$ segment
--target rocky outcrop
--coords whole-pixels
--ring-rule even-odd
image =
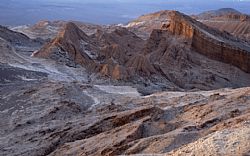
[[[87,35],[83,32],[73,23],[67,23],[64,28],[58,35],[58,36],[38,51],[34,52],[33,55],[34,57],[49,58],[63,62],[66,62],[72,66],[77,63],[83,65],[88,66],[92,66],[94,62],[91,58],[91,54],[88,53],[87,46],[91,48],[96,49],[94,44]]]
[[[0,123],[1,127],[0,132],[0,153],[3,155],[53,155],[57,156],[66,155],[86,155],[90,156],[103,155],[127,155],[140,154],[145,155],[149,154],[178,155],[205,155],[208,153],[212,155],[240,155],[249,153],[250,111],[250,88],[232,89],[223,89],[211,91],[195,92],[162,92],[147,96],[140,96],[118,95],[125,90],[125,86],[121,86],[120,90],[113,90],[113,93],[109,93],[108,87],[102,91],[98,89],[99,86],[74,82],[70,83],[64,82],[52,82],[44,81],[39,83],[24,83],[17,85],[14,84],[0,87],[1,97],[0,117],[1,117]]]
[[[193,39],[192,46],[194,48],[199,52],[213,59],[227,63],[235,66],[246,72],[250,73],[250,65],[249,60],[250,62],[250,48],[248,47],[244,48],[244,45],[235,45],[214,39],[208,37],[201,32],[197,31],[195,31]]]
[[[14,27],[10,28],[15,31],[20,32],[24,34],[33,39],[35,39],[39,38],[45,40],[50,40],[56,37],[58,33],[59,32],[63,29],[68,22],[68,21],[59,20],[57,21],[53,21],[43,20],[33,25],[27,25]],[[87,34],[89,35],[94,33],[97,29],[102,29],[103,27],[98,25],[86,23],[75,21],[69,21],[71,22],[78,26],[79,28]]]
[[[104,32],[99,30],[95,35],[96,40],[100,43],[101,49],[101,51],[99,57],[103,58],[103,60],[106,60],[112,58],[117,61],[120,65],[124,65],[130,58],[130,57],[139,52],[140,52],[143,47],[145,42],[140,38],[133,33],[129,31],[125,28],[121,28],[119,27],[117,28],[116,28],[110,32]]]
[[[250,46],[234,38],[226,33],[219,32],[211,28],[209,28],[202,24],[189,17],[178,12],[173,12],[171,18],[172,19],[169,27],[169,31],[176,35],[181,35],[192,40],[192,47],[198,52],[212,59],[230,64],[235,66],[246,72],[250,73],[250,62],[249,64],[250,56]]]
[[[149,76],[157,73],[155,69],[152,64],[147,57],[148,56],[141,55],[137,55],[133,57],[127,62],[126,66],[127,65],[128,66],[130,70],[134,71],[135,73],[139,73],[141,75],[145,76]]]
[[[151,32],[155,29],[161,29],[162,25],[168,23],[169,23],[170,17],[170,15],[171,11],[166,10],[162,10],[164,11],[161,11],[144,15],[143,15],[132,21],[128,23],[125,27],[136,34],[140,37],[144,39],[148,39],[150,36]]]
[[[207,25],[214,28],[230,33],[233,35],[246,41],[249,43],[250,43],[250,22],[248,21],[236,21],[221,19],[223,20],[215,20],[211,19],[213,20],[208,20],[200,21]]]
[[[73,23],[68,23],[57,36],[57,37],[33,55],[35,56],[50,59],[39,59],[26,56],[4,39],[0,38],[0,155],[19,155],[23,156],[44,155],[56,156],[67,155],[101,156],[114,155],[150,155],[154,154],[167,155],[250,155],[250,121],[250,88],[246,87],[250,85],[250,75],[236,67],[223,62],[232,60],[241,65],[247,55],[242,52],[242,60],[238,60],[238,53],[231,54],[232,49],[244,45],[241,41],[228,34],[210,28],[177,12],[172,12],[174,18],[170,24],[164,23],[163,29],[154,29],[147,40],[143,40],[126,28],[114,27],[107,30],[99,29],[95,34],[87,35]],[[41,27],[50,23],[41,23]]]
[[[193,18],[209,26],[220,30],[220,31],[224,31],[229,33],[250,43],[250,16],[242,13],[234,9],[230,8],[224,8],[222,9],[210,11],[205,12],[198,15],[194,15]]]
[[[81,65],[90,72],[105,79],[126,81],[131,80],[139,83],[140,82],[146,86],[161,83],[165,88],[186,89],[199,89],[208,90],[212,88],[215,89],[223,87],[232,87],[245,86],[250,83],[247,74],[227,64],[232,64],[244,71],[248,71],[248,63],[243,62],[248,58],[234,57],[238,52],[231,54],[233,47],[237,47],[244,44],[236,38],[230,35],[208,27],[183,14],[174,11],[167,14],[172,18],[171,23],[164,23],[163,29],[154,29],[149,37],[146,41],[141,39],[135,34],[122,27],[113,27],[106,30],[98,29],[95,34],[87,35],[78,28],[75,24],[71,23],[67,24],[65,28],[59,33],[55,39],[33,55],[39,57],[51,58],[60,62],[65,63],[69,66],[74,67]],[[222,40],[225,47],[221,53],[220,49]],[[215,47],[218,46],[215,50],[211,50],[211,47]],[[217,69],[219,65],[222,69]],[[237,73],[232,77],[232,73]]]
[[[168,25],[168,30],[174,34],[175,35],[182,35],[188,38],[192,38],[194,33],[194,28],[192,24],[190,23],[192,20],[193,19],[189,18],[186,16],[176,11],[172,11],[174,12],[171,12],[171,19],[169,27]]]
[[[119,63],[114,62],[114,60],[110,59],[100,65],[100,70],[98,71],[102,76],[106,76],[111,78],[115,80],[124,80],[128,79],[131,75],[132,74],[128,73],[128,70],[122,65],[117,64]]]
[[[140,52],[144,45],[144,41],[133,33],[124,28],[116,28],[110,32],[106,32],[99,30],[93,35],[88,36],[82,31],[73,23],[68,23],[64,28],[57,36],[57,37],[50,42],[41,49],[33,53],[34,57],[50,58],[55,60],[59,62],[65,63],[70,66],[75,66],[79,64],[86,68],[88,71],[93,72],[109,77],[113,79],[126,79],[138,73],[132,71],[140,70],[142,73],[146,73],[149,75],[148,71],[143,71],[142,68],[145,64],[143,60],[139,62],[139,64],[128,63],[130,59],[137,55],[136,53]],[[140,68],[134,65],[139,65],[140,63]]]
[[[245,40],[249,42],[250,40],[250,28],[249,15],[246,15],[234,9],[230,8],[221,8],[223,9],[209,11],[196,15],[192,15],[192,19],[193,18],[211,27],[213,27],[222,31],[225,31],[230,33],[235,36]],[[165,11],[161,11],[141,16],[134,20],[130,22],[124,27],[126,27],[131,31],[135,33],[139,36],[145,39],[148,39],[153,29],[158,29],[166,27],[170,21],[171,15],[171,11],[163,10]]]
[[[238,74],[239,69],[227,64],[223,63],[219,61],[215,61],[206,56],[199,54],[192,46],[192,38],[190,38],[190,31],[182,31],[173,36],[171,32],[164,29],[162,30],[154,30],[151,35],[146,44],[143,50],[143,54],[148,58],[150,63],[152,64],[156,71],[156,75],[158,76],[158,82],[164,80],[161,78],[165,78],[181,88],[190,89],[194,87],[195,88],[205,89],[214,86],[221,86],[219,85],[227,86],[238,80],[232,80],[233,77],[229,76],[228,73],[235,73],[237,69]],[[202,26],[206,28],[206,26],[200,24],[202,28]],[[213,33],[222,33],[217,31]],[[189,37],[185,37],[186,34]],[[219,65],[222,68],[218,68]],[[244,73],[242,70],[240,73]],[[186,26],[188,23],[186,21]],[[167,27],[170,28],[170,25]],[[190,28],[190,26],[187,27]]]

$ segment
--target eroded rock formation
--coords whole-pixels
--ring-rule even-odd
[[[217,43],[223,42],[230,50],[244,43],[232,36],[210,28],[177,12],[168,12],[168,14],[160,13],[159,19],[166,15],[175,17],[171,23],[164,23],[163,29],[153,29],[147,40],[143,40],[126,28],[112,26],[106,29],[99,29],[93,34],[84,33],[75,23],[68,23],[52,41],[33,54],[36,58],[29,55],[37,48],[27,36],[11,31],[6,28],[2,29],[7,36],[0,39],[0,155],[13,156],[17,155],[26,156],[49,155],[53,156],[70,155],[98,156],[117,155],[150,155],[154,154],[173,155],[249,155],[250,123],[250,88],[246,87],[250,85],[250,75],[237,67],[224,62],[231,59],[240,64],[237,53],[226,52],[222,45],[215,47]],[[53,24],[45,22],[37,26],[42,28]],[[22,43],[23,39],[28,42],[21,45],[16,43]],[[246,55],[242,53],[241,59],[245,59]],[[233,90],[226,87],[239,88]],[[224,52],[222,56],[220,49]],[[213,51],[213,47],[218,48]]]
[[[193,16],[194,18],[207,25],[214,28],[218,29],[222,31],[225,31],[231,34],[249,42],[250,40],[250,16],[242,13],[238,11],[231,8],[226,8],[222,9],[205,12],[201,14]]]
[[[33,54],[34,56],[50,58],[64,62],[69,65],[74,67],[78,64],[86,68],[89,72],[115,80],[132,80],[143,83],[147,86],[151,83],[169,84],[165,87],[189,89],[209,89],[214,88],[243,86],[248,84],[250,80],[246,80],[248,76],[240,76],[243,75],[249,75],[231,66],[235,66],[246,72],[249,70],[248,56],[248,52],[244,51],[248,49],[247,45],[230,35],[211,28],[185,15],[178,12],[172,11],[167,13],[171,19],[170,23],[165,23],[166,27],[162,29],[157,29],[153,30],[150,36],[146,41],[141,39],[136,35],[125,28],[115,27],[106,31],[102,29],[98,29],[95,34],[89,36],[82,32],[74,23],[69,23],[58,35],[54,40],[45,46],[39,51]],[[209,65],[213,70],[204,70]],[[237,73],[234,77],[230,77],[230,73]],[[218,69],[218,65],[222,67],[222,70]],[[197,53],[207,56],[205,58]],[[212,59],[217,61],[209,60]]]
[[[144,97],[140,96],[133,97],[126,95],[119,95],[118,90],[114,93],[110,94],[108,89],[102,91],[95,86],[73,82],[72,83],[58,82],[49,82],[43,81],[39,83],[23,83],[1,87],[0,90],[2,92],[0,100],[2,104],[0,117],[1,133],[0,152],[4,155],[75,155],[86,155],[90,156],[115,155],[152,154],[179,155],[207,154],[214,155],[238,155],[249,154],[250,102],[250,88],[232,89],[226,89],[204,92],[163,92]],[[11,110],[2,112],[2,111],[13,106]]]
[[[247,44],[236,39],[232,36],[230,34],[224,33],[214,29],[206,27],[206,26],[185,15],[178,12],[172,12],[170,25],[169,27],[169,31],[176,35],[182,35],[192,40],[192,47],[198,52],[210,58],[236,66],[242,70],[249,73],[250,71],[250,46]]]
[[[96,45],[90,39],[87,35],[83,32],[73,23],[69,23],[67,24],[66,24],[63,30],[59,32],[58,36],[38,51],[34,52],[32,56],[36,57],[49,58],[63,62],[67,62],[67,64],[73,66],[76,64],[80,64],[82,65],[91,67],[94,63],[91,59],[91,54],[88,53],[87,46],[88,46],[93,49],[90,50],[95,50]]]

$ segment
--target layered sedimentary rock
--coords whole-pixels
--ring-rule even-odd
[[[0,155],[19,155],[23,156],[44,155],[58,156],[65,155],[103,156],[112,155],[158,155],[250,155],[250,87],[250,75],[236,67],[210,58],[197,52],[199,47],[204,50],[206,43],[212,39],[218,41],[225,41],[233,47],[242,43],[232,36],[209,28],[195,21],[190,21],[184,16],[178,16],[174,26],[165,22],[162,29],[154,29],[146,42],[125,28],[115,27],[106,31],[101,29],[91,35],[84,34],[74,23],[68,23],[55,39],[33,55],[44,59],[30,57],[14,47],[10,41],[0,38]],[[202,37],[197,39],[197,48],[194,47],[194,39],[197,35]],[[17,41],[22,42],[21,38],[16,37]],[[215,56],[220,57],[220,52]],[[167,31],[170,27],[173,31]]]
[[[242,70],[249,73],[250,71],[250,46],[245,43],[238,40],[234,38],[229,34],[220,32],[214,29],[205,26],[191,18],[178,12],[172,12],[171,18],[171,22],[169,27],[169,31],[176,35],[182,35],[192,40],[192,47],[198,52],[210,58],[230,64],[236,66]]]
[[[178,12],[172,11],[170,17],[171,17],[170,24],[168,27],[168,30],[174,34],[177,35],[182,35],[188,38],[192,38],[194,34],[194,28],[192,24],[190,23],[192,19]]]
[[[250,38],[250,16],[242,13],[234,9],[230,8],[224,8],[222,9],[210,11],[205,12],[198,15],[193,16],[194,18],[207,25],[214,28],[218,29],[222,31],[225,31],[244,40],[246,40],[249,44]]]
[[[222,58],[216,51],[205,51],[206,43],[209,47],[210,38],[216,36],[215,41],[219,39],[227,38],[228,43],[232,46],[242,43],[228,34],[223,33],[217,30],[214,30],[182,14],[175,12],[167,12],[174,19],[169,23],[164,23],[164,29],[154,29],[150,36],[146,41],[141,39],[136,35],[125,28],[117,27],[107,30],[98,29],[95,34],[89,36],[84,33],[74,24],[70,23],[59,33],[57,37],[39,51],[34,53],[34,56],[49,58],[65,63],[70,66],[75,67],[79,64],[90,72],[99,76],[113,80],[131,80],[149,86],[160,83],[163,88],[172,88],[173,90],[186,89],[203,89],[207,90],[213,88],[245,86],[250,83],[247,74],[230,65],[222,63],[228,61]],[[198,40],[197,32],[201,32],[202,38]],[[237,63],[237,58],[231,60]],[[236,73],[232,78],[231,73]],[[211,58],[219,61],[214,61],[208,58]],[[206,39],[201,44],[202,39]],[[229,56],[224,57],[229,59]]]
[[[225,21],[225,19],[221,20],[215,20],[211,19],[213,20],[208,20],[200,21],[207,25],[211,27],[213,27],[222,31],[225,31],[231,33],[231,34],[240,38],[247,41],[249,44],[250,38],[250,21],[234,21],[236,20],[230,21]]]
[[[211,27],[230,33],[235,36],[247,41],[250,43],[250,16],[242,13],[234,9],[230,8],[221,8],[223,9],[209,11],[196,15],[192,15],[192,19],[193,18]],[[151,33],[153,29],[159,29],[164,25],[166,26],[170,21],[171,11],[165,10],[141,16],[134,20],[130,22],[125,27],[132,31],[141,37],[145,39],[149,38],[150,34]]]

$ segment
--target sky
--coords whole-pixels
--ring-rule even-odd
[[[197,14],[205,11],[228,7],[233,8],[245,13],[250,14],[250,0],[1,0],[0,5],[0,25],[15,25],[33,24],[41,20],[74,20],[98,24],[111,24],[126,23],[131,20],[141,15],[162,10],[177,10],[183,12],[187,14]]]

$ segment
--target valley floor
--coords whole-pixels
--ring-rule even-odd
[[[134,88],[126,86],[95,85],[77,81],[55,81],[46,78],[30,81],[26,79],[19,80],[14,83],[6,85],[2,84],[0,88],[0,119],[1,117],[0,125],[1,129],[0,134],[0,153],[3,155],[59,155],[121,155],[140,154],[144,155],[151,154],[174,155],[249,155],[250,125],[250,88],[230,89],[223,89],[211,91],[187,92],[161,92],[146,96],[141,96]]]

